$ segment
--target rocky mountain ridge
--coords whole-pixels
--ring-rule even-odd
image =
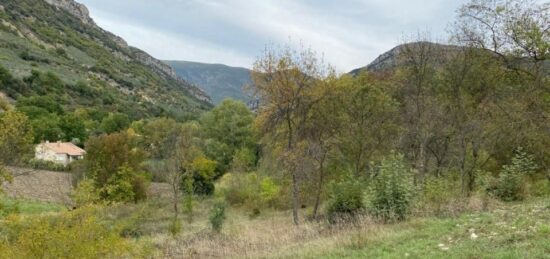
[[[125,40],[118,36],[99,27],[96,24],[90,16],[89,11],[86,6],[73,0],[44,0],[45,2],[58,8],[66,11],[77,18],[85,24],[92,26],[106,33],[119,47],[130,50],[141,63],[153,69],[158,73],[161,73],[175,80],[188,90],[198,99],[202,101],[211,102],[210,98],[202,89],[187,82],[177,75],[177,73],[168,65],[139,49],[129,46]]]
[[[217,104],[227,97],[246,102],[250,101],[249,93],[248,95],[244,89],[244,86],[250,85],[252,81],[250,77],[250,70],[242,67],[234,67],[221,64],[211,64],[186,61],[163,61],[172,66],[178,75],[187,81],[199,86],[207,92],[207,94],[211,96],[213,103]]]

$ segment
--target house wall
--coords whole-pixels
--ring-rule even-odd
[[[37,145],[35,149],[35,158],[40,160],[51,161],[55,163],[66,165],[70,162],[69,157],[65,154],[57,154],[51,150],[50,149],[46,149],[43,145]]]

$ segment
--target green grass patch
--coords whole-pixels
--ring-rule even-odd
[[[550,258],[550,199],[546,198],[525,203],[510,203],[490,212],[469,214],[456,218],[418,218],[404,223],[385,225],[375,231],[362,232],[358,231],[350,233],[349,240],[342,241],[343,245],[339,245],[326,251],[313,252],[307,248],[302,251],[298,251],[292,256],[318,258]]]
[[[21,214],[37,214],[51,212],[59,212],[67,209],[66,207],[60,204],[46,202],[32,201],[7,198],[3,196],[0,200],[0,215],[5,214],[10,214],[14,213]]]

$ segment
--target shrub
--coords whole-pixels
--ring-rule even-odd
[[[424,189],[422,194],[422,198],[420,203],[426,207],[422,208],[438,215],[444,213],[445,205],[448,204],[455,194],[452,189],[453,185],[448,179],[441,177],[428,177],[425,181]]]
[[[392,154],[387,158],[383,159],[377,169],[377,174],[373,180],[371,199],[371,210],[374,215],[384,220],[404,220],[409,212],[412,201],[414,191],[413,178],[410,170],[406,168],[403,156],[398,154]]]
[[[134,258],[145,257],[144,247],[135,245],[121,237],[117,229],[103,224],[99,219],[95,217],[90,209],[85,208],[74,211],[62,213],[56,216],[16,217],[7,218],[0,227],[0,258]]]
[[[281,186],[276,183],[269,177],[261,177],[254,173],[226,173],[221,179],[218,186],[220,191],[224,196],[227,202],[232,205],[244,205],[250,209],[259,211],[263,207],[273,207],[275,202],[280,196],[281,191]]]
[[[511,201],[522,200],[526,197],[525,180],[524,182],[525,176],[532,175],[537,169],[533,156],[526,153],[522,148],[518,148],[512,160],[510,165],[504,165],[498,177],[494,191],[497,197],[504,201]]]
[[[58,171],[62,172],[64,171],[68,171],[70,170],[70,166],[66,166],[62,164],[54,163],[56,162],[42,160],[33,158],[29,160],[27,164],[32,168],[35,169],[41,170]]]
[[[218,202],[216,203],[215,203],[211,211],[210,212],[209,220],[211,224],[213,230],[218,233],[221,232],[226,216],[225,212],[226,206],[225,202]]]
[[[364,189],[361,182],[351,176],[348,176],[340,182],[332,183],[331,186],[331,191],[327,209],[327,213],[330,222],[334,223],[339,218],[353,216],[365,208],[364,199]]]
[[[550,196],[550,180],[545,179],[541,179],[541,180],[536,181],[531,185],[530,192],[532,195],[537,197]]]
[[[181,232],[182,224],[181,226],[181,221],[177,219],[175,219],[170,223],[169,228],[169,230],[171,234],[175,236]]]
[[[72,193],[72,199],[78,207],[79,206],[90,204],[94,204],[100,202],[101,198],[100,197],[99,190],[95,188],[95,184],[93,180],[89,179],[86,179],[79,182],[76,187]]]

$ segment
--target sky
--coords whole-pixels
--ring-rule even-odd
[[[93,19],[99,26],[124,38],[130,45],[140,48],[158,59],[169,60],[180,60],[223,64],[250,68],[253,63],[267,46],[293,45],[310,47],[340,72],[347,72],[353,69],[367,65],[379,55],[408,40],[414,39],[415,35],[428,33],[432,41],[445,41],[448,37],[448,30],[456,16],[456,11],[466,0],[284,0],[83,0],[76,0],[87,6]]]

